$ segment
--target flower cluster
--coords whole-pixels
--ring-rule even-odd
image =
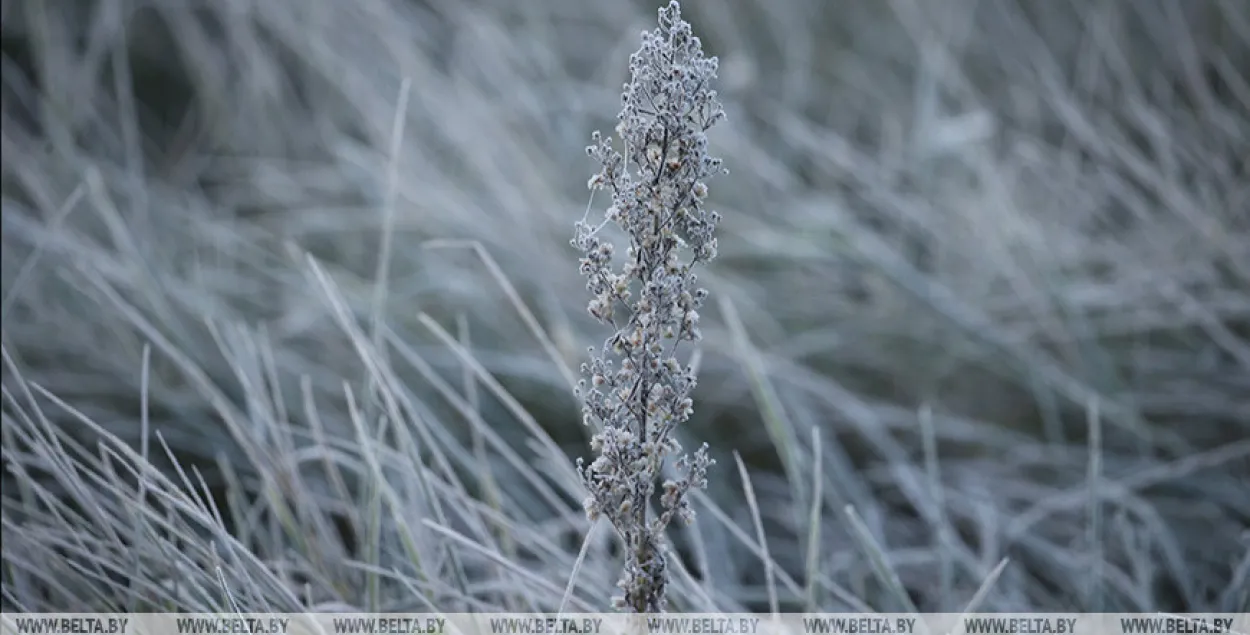
[[[680,456],[675,465],[680,478],[664,482],[660,512],[649,519],[648,510],[666,457],[682,451],[672,431],[692,415],[695,372],[676,358],[678,344],[700,340],[699,311],[708,293],[697,286],[693,266],[715,258],[718,213],[704,209],[708,178],[724,171],[719,159],[708,156],[706,131],[725,116],[710,82],[716,77],[717,58],[703,56],[701,44],[682,17],[676,0],[659,11],[659,29],[642,34],[642,46],[630,59],[631,81],[625,85],[617,130],[625,155],[597,132],[587,152],[601,167],[588,183],[591,190],[605,190],[612,196],[603,223],[578,222],[572,243],[581,253],[580,269],[593,296],[587,308],[592,316],[614,330],[600,351],[590,348],[590,361],[582,366],[584,378],[579,386],[585,422],[601,428],[591,442],[597,458],[588,465],[579,459],[577,468],[589,492],[584,506],[591,519],[606,517],[626,545],[627,559],[620,585],[625,595],[615,603],[634,612],[663,612],[667,577],[663,533],[672,520],[693,521],[688,492],[706,487],[706,471],[713,462],[705,444],[691,456]],[[611,223],[629,236],[620,270],[614,269],[615,246],[599,235]]]

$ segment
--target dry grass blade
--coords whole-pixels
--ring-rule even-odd
[[[991,570],[972,597],[963,608],[962,614],[966,615],[979,612],[998,580],[1009,563],[1010,559],[1004,558]],[[965,621],[961,619],[956,622],[959,627],[948,635],[963,635],[965,631]]]
[[[776,615],[780,612],[779,601],[776,586],[776,575],[774,571],[775,564],[768,550],[768,546],[759,507],[747,468],[739,453],[735,451],[734,456],[748,507],[756,534],[756,539],[762,551],[761,561],[765,568],[764,573],[768,596],[768,604],[771,614]]]
[[[920,613],[890,562],[889,557],[878,543],[853,506],[847,506],[844,510],[844,517],[848,524],[852,536],[863,554],[868,560],[874,573],[883,586],[887,589],[899,612],[913,614]]]
[[[824,479],[822,459],[822,445],[818,428],[812,427],[811,438],[813,455],[812,468],[812,491],[809,516],[807,538],[806,573],[805,577],[807,589],[805,594],[806,612],[818,612],[819,577],[819,568],[821,560],[820,545],[822,538],[822,512],[824,501],[822,494],[822,486]]]
[[[572,569],[569,575],[569,580],[561,599],[557,609],[557,615],[563,614],[575,587],[578,575],[582,565],[590,548],[599,523],[591,523],[588,527]]]

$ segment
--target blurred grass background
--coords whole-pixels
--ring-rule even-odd
[[[653,4],[609,1],[389,0],[3,0],[3,115],[4,607],[278,607],[553,607],[559,604],[586,531],[570,461],[589,452],[570,387],[586,347],[606,336],[590,322],[569,238],[587,203],[589,132],[612,128],[629,54],[655,19]],[[711,201],[724,216],[720,256],[702,276],[711,292],[689,445],[706,439],[720,459],[697,531],[675,535],[685,568],[674,599],[679,610],[744,607],[959,610],[973,597],[990,610],[1250,610],[1250,5],[1239,0],[855,0],[685,0],[685,15],[722,64],[720,90],[729,119],[711,138],[732,174],[711,184]],[[616,560],[602,527],[568,593],[591,611],[606,605]],[[743,458],[759,507],[748,505],[733,453]]]

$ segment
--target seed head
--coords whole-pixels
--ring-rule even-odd
[[[718,214],[704,208],[708,192],[707,180],[724,171],[720,159],[708,155],[707,131],[725,116],[713,85],[718,58],[704,56],[700,41],[681,17],[679,3],[675,0],[659,11],[659,28],[642,34],[642,45],[629,59],[631,81],[624,86],[616,133],[628,156],[616,151],[612,139],[595,132],[587,152],[599,165],[587,185],[611,194],[603,225],[579,221],[572,244],[582,253],[580,269],[592,294],[588,313],[615,330],[582,370],[591,386],[582,390],[585,421],[602,424],[590,446],[599,456],[587,467],[577,464],[589,495],[585,506],[589,518],[606,517],[626,544],[626,561],[620,582],[623,608],[639,612],[663,611],[667,576],[662,547],[665,528],[674,519],[688,521],[692,516],[686,493],[706,485],[705,471],[712,463],[705,445],[692,457],[680,457],[676,465],[683,478],[665,483],[659,516],[648,523],[647,513],[665,455],[681,451],[672,428],[693,414],[694,373],[673,357],[682,341],[699,341],[699,312],[706,292],[695,287],[694,267],[715,258]],[[609,223],[619,227],[628,240],[619,272],[613,269],[614,246],[598,237],[599,228]]]

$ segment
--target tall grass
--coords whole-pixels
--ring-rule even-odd
[[[5,0],[0,6],[3,35],[2,226],[3,470],[1,605],[7,610],[600,610],[608,604],[622,559],[605,531],[590,531],[573,462],[587,442],[571,391],[584,348],[601,336],[587,317],[567,228],[585,209],[583,140],[617,111],[627,56],[655,8],[616,2],[166,2]],[[694,527],[674,534],[670,610],[1247,610],[1250,600],[1250,188],[1245,159],[1250,130],[1250,7],[1229,1],[853,3],[688,0],[682,8],[721,63],[721,99],[734,117],[711,140],[735,171],[710,197],[723,216],[716,267],[701,278],[717,301],[704,313],[696,412],[684,437],[708,441],[721,460]]]

